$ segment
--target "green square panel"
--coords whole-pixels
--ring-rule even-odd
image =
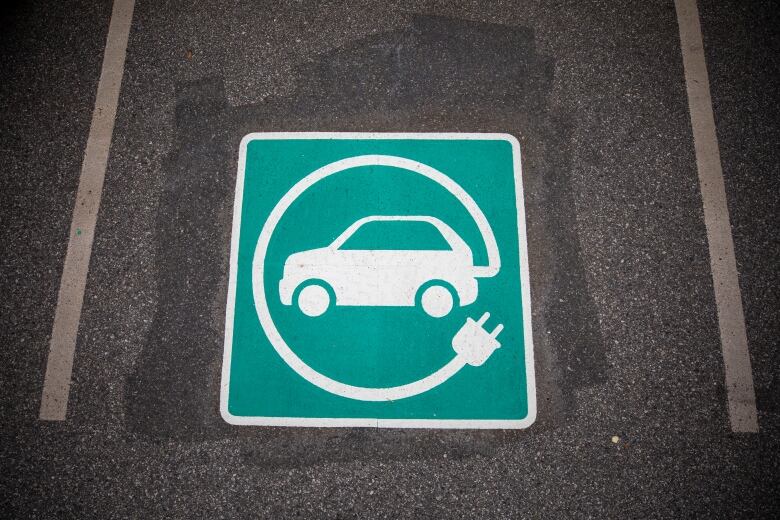
[[[532,424],[536,413],[528,268],[519,143],[507,134],[255,133],[242,139],[235,196],[220,411],[227,422],[241,425],[414,427],[429,428],[521,428]]]

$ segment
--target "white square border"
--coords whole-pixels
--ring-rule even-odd
[[[467,429],[521,429],[529,427],[536,419],[536,397],[530,290],[520,144],[513,135],[505,133],[394,133],[352,132],[259,132],[248,134],[241,139],[233,211],[233,222],[231,236],[230,265],[225,322],[225,334],[220,399],[220,414],[228,424],[239,425],[305,427],[359,427],[392,428]],[[255,417],[235,416],[228,410],[236,289],[238,253],[247,147],[250,142],[256,140],[282,140],[286,139],[380,140],[500,140],[509,142],[512,147],[517,215],[522,300],[528,411],[526,418],[515,420],[453,419],[400,419],[354,418]]]

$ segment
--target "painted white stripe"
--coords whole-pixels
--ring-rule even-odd
[[[135,0],[115,0],[113,7],[92,119],[84,156],[78,189],[73,213],[69,239],[54,319],[39,416],[41,420],[64,420],[66,416],[74,354],[97,217],[113,130]]]
[[[758,425],[753,380],[731,229],[711,99],[699,17],[696,0],[675,0],[678,21],[697,166],[702,195],[711,266],[724,361],[729,413],[732,430],[736,432],[758,432]]]

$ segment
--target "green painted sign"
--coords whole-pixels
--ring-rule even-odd
[[[253,133],[241,142],[234,209],[220,412],[230,424],[292,426],[355,426],[453,428],[524,428],[533,422],[536,412],[527,253],[519,143],[508,134]]]

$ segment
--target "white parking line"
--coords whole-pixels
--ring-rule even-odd
[[[80,179],[72,219],[65,261],[59,290],[49,351],[39,416],[41,420],[64,420],[66,416],[74,354],[97,217],[113,130],[135,0],[115,0],[113,7],[92,119],[81,170]]]
[[[731,229],[711,99],[698,10],[696,0],[675,0],[678,21],[698,172],[702,195],[710,258],[725,370],[725,378],[731,427],[734,432],[758,432],[758,425],[753,380]]]

